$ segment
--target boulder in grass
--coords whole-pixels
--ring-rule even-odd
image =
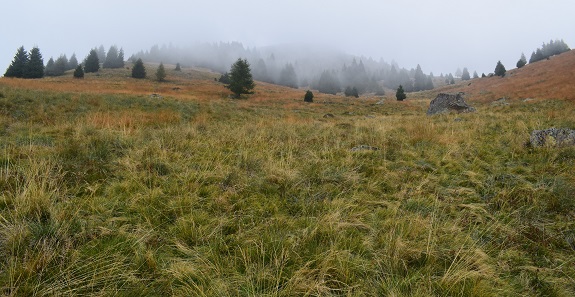
[[[575,146],[575,130],[564,128],[553,128],[555,127],[543,130],[535,130],[531,132],[530,138],[530,142],[531,146],[535,147],[548,146],[552,147],[567,146]]]
[[[437,95],[437,97],[431,101],[426,115],[432,115],[453,112],[462,113],[473,112],[477,111],[473,107],[467,104],[464,100],[464,93],[460,92],[461,93],[453,94],[441,93]]]

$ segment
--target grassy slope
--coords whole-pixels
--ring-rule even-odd
[[[390,100],[375,106],[376,99],[350,100],[316,94],[315,103],[303,104],[303,92],[259,83],[257,93],[246,100],[227,100],[228,92],[207,73],[187,69],[182,73],[169,72],[169,83],[128,79],[126,70],[89,75],[84,79],[0,80],[0,286],[5,294],[17,296],[88,295],[151,296],[383,296],[572,296],[575,292],[575,205],[574,148],[525,148],[530,130],[554,126],[575,127],[573,100],[512,101],[507,107],[473,102],[479,112],[465,115],[424,116],[429,99],[412,99],[401,103]],[[358,145],[370,145],[380,150],[352,151]],[[154,92],[164,98],[149,97]]]
[[[528,98],[543,99],[564,99],[575,100],[575,53],[575,49],[557,56],[554,56],[549,59],[526,65],[520,69],[517,68],[508,70],[504,78],[496,77],[488,77],[461,82],[455,85],[442,87],[431,92],[435,93],[440,91],[447,92],[465,92],[470,100],[488,102],[504,97],[511,99],[524,99]],[[428,92],[426,95],[431,96]]]

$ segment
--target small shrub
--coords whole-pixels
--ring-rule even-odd
[[[304,102],[313,102],[313,97],[314,97],[313,93],[309,90],[307,90],[304,96]]]

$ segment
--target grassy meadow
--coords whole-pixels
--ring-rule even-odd
[[[509,105],[497,106],[467,96],[477,113],[425,116],[433,91],[398,103],[390,95],[379,105],[380,98],[349,99],[315,93],[314,103],[303,103],[304,91],[258,83],[256,94],[240,100],[228,99],[229,91],[212,79],[218,74],[187,69],[180,73],[168,72],[168,83],[130,79],[126,69],[87,75],[83,81],[65,77],[36,80],[0,79],[0,295],[16,296],[575,296],[575,147],[526,147],[531,130],[553,127],[575,128],[575,100],[559,99],[511,100]]]

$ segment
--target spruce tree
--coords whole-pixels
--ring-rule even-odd
[[[470,74],[467,68],[465,67],[464,67],[462,72],[461,79],[465,81],[471,79]]]
[[[78,65],[78,61],[74,52],[71,57],[68,61],[68,63],[66,69],[67,70],[69,70],[76,69]]]
[[[407,98],[405,93],[402,85],[400,85],[397,90],[396,93],[396,98],[398,101],[402,101]]]
[[[479,76],[476,70],[475,72],[474,70],[473,77],[475,79],[479,78]]]
[[[527,64],[527,61],[525,56],[523,52],[521,55],[521,56],[516,65],[518,67],[516,68],[521,68]]]
[[[293,67],[292,64],[288,63],[282,70],[280,73],[280,78],[278,83],[281,85],[286,86],[293,88],[297,88],[298,86],[298,81],[297,76]]]
[[[117,58],[115,62],[115,67],[113,68],[123,68],[125,64],[124,61],[124,53],[123,48],[120,48]]]
[[[313,102],[313,97],[314,97],[313,93],[309,90],[307,90],[304,97],[304,102]]]
[[[229,74],[230,82],[228,86],[225,86],[229,89],[234,93],[235,98],[239,98],[243,94],[254,94],[253,89],[255,88],[255,84],[253,80],[249,64],[246,59],[239,58],[232,66]]]
[[[5,77],[9,77],[22,78],[24,75],[24,70],[29,60],[28,55],[23,46],[21,46],[17,51],[13,60],[9,67],[7,69],[4,75]]]
[[[338,79],[335,74],[329,71],[324,71],[321,75],[319,79],[318,86],[318,91],[322,93],[335,95],[342,90],[341,89],[340,83]]]
[[[103,68],[117,68],[118,54],[118,50],[116,46],[114,45],[112,45],[109,49],[107,53],[106,57],[103,63]]]
[[[181,71],[181,68],[180,63],[177,63],[175,68],[174,71]]]
[[[165,81],[166,76],[166,72],[163,63],[161,62],[156,72],[156,77],[159,82]]]
[[[42,56],[38,47],[34,47],[29,54],[29,58],[28,62],[25,66],[23,76],[25,78],[42,78],[44,75],[44,64]]]
[[[133,78],[142,79],[146,77],[146,72],[145,67],[140,57],[135,63],[132,69],[132,76]]]
[[[64,74],[65,73],[68,62],[68,61],[65,55],[62,55],[55,61],[54,66],[54,75],[59,76]]]
[[[87,57],[84,62],[84,69],[85,73],[99,72],[99,66],[100,68],[98,54],[96,50],[97,49],[92,49]]]
[[[504,66],[501,62],[502,61],[498,61],[498,62],[494,71],[494,74],[501,77],[505,76],[506,70]]]
[[[73,73],[74,78],[84,78],[84,73],[83,69],[81,65],[77,65],[76,70],[75,68],[74,75]]]
[[[48,60],[48,61],[45,68],[45,76],[55,76],[55,63],[52,57]]]

